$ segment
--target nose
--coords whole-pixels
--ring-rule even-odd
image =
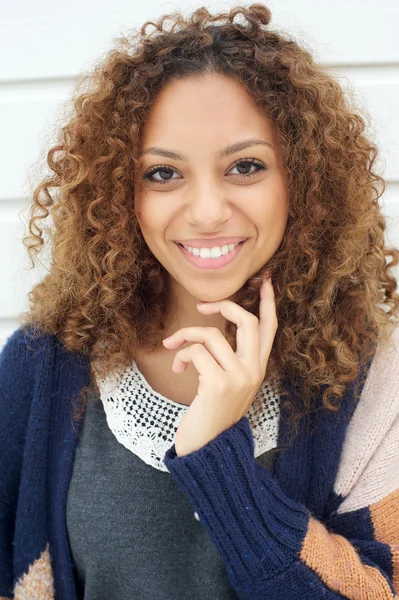
[[[219,230],[225,221],[231,219],[232,209],[224,190],[222,186],[202,181],[194,189],[194,186],[187,190],[189,195],[187,202],[185,213],[186,219],[191,225],[199,230],[210,232]]]

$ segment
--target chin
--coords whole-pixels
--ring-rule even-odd
[[[232,293],[228,293],[216,296],[213,294],[206,295],[202,294],[197,299],[198,302],[217,302],[228,299],[231,300],[236,296],[238,290],[236,290],[236,291]]]

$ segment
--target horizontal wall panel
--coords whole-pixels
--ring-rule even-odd
[[[336,0],[332,2],[319,2],[312,0],[272,0],[266,3],[272,10],[273,18],[271,22],[284,31],[292,34],[299,42],[303,41],[319,60],[326,64],[340,65],[397,63],[399,59],[399,48],[397,42],[397,26],[399,15],[399,7],[396,0],[383,0],[377,4],[360,0]]]
[[[68,104],[72,82],[69,80],[65,82],[48,83],[38,86],[31,84],[6,85],[0,86],[0,128],[2,135],[0,146],[0,198],[18,198],[26,195],[28,188],[28,178],[36,163],[41,164],[41,155],[46,155],[56,137],[58,119],[62,119],[63,112]]]
[[[85,70],[111,47],[113,38],[160,16],[180,8],[185,14],[198,7],[198,2],[180,3],[166,3],[155,0],[134,4],[128,0],[119,0],[111,5],[107,2],[85,2],[69,1],[66,10],[59,4],[44,0],[30,3],[25,0],[21,9],[21,2],[7,3],[0,22],[0,81],[73,76]],[[399,50],[397,42],[397,24],[399,20],[399,7],[395,0],[381,0],[378,4],[356,0],[337,0],[332,3],[309,0],[298,2],[293,0],[273,1],[267,3],[273,11],[272,26],[282,29],[310,47],[323,62],[334,64],[375,63],[390,63],[399,61]],[[207,5],[211,13],[231,8],[231,3],[210,1]]]
[[[387,182],[385,191],[380,201],[381,208],[384,215],[399,216],[399,182]]]
[[[0,148],[0,198],[24,197],[28,192],[28,178],[34,175],[34,163],[44,164],[39,158],[46,155],[57,132],[57,122],[61,124],[64,113],[68,114],[71,106],[70,96],[74,80],[68,79],[64,81],[0,85],[0,129],[3,133]],[[330,69],[334,76],[338,78],[344,88],[354,92],[360,109],[365,109],[371,116],[370,136],[378,143],[381,157],[377,167],[386,179],[399,181],[399,65],[381,70],[367,67],[351,69],[339,68]]]
[[[377,162],[378,170],[386,179],[399,181],[399,65],[381,68],[360,67],[352,68],[337,67],[329,70],[333,76],[337,79],[347,93],[352,97],[360,112],[364,110],[369,135],[375,142],[380,150],[380,156]]]
[[[26,310],[28,306],[28,300],[27,295],[33,285],[44,277],[50,263],[48,257],[50,249],[46,248],[40,255],[39,260],[44,266],[38,265],[36,269],[28,270],[31,265],[29,257],[21,239],[27,234],[28,222],[27,210],[21,213],[22,209],[26,208],[27,201],[12,201],[0,203],[0,245],[2,288],[0,299],[0,320],[9,317],[16,317],[21,310]],[[14,211],[12,211],[12,205],[14,205]]]

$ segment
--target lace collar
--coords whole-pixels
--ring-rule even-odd
[[[153,390],[140,371],[135,361],[119,375],[111,375],[105,380],[98,380],[100,395],[105,411],[108,426],[118,441],[147,464],[159,470],[168,471],[163,462],[166,451],[173,445],[176,432],[180,422],[189,406],[180,404],[165,397]],[[279,396],[266,380],[256,394],[257,408],[253,404],[247,414],[253,435],[255,447],[255,458],[277,445],[279,413]]]

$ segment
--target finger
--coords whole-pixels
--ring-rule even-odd
[[[275,337],[276,332],[278,328],[278,323],[275,299],[274,289],[271,281],[264,283],[261,288],[260,297],[261,295],[259,310],[259,331],[260,345],[259,352],[262,368],[266,369],[267,364],[271,351]]]
[[[217,302],[213,302],[206,305],[200,305],[201,311],[208,312],[213,314],[217,309],[227,319],[233,322],[237,326],[236,339],[236,350],[235,354],[241,361],[249,371],[253,370],[254,366],[258,369],[259,365],[259,322],[256,316],[246,310],[237,304],[229,300],[222,300]],[[211,307],[209,309],[205,308],[207,306]]]
[[[177,347],[186,342],[198,342],[203,344],[221,368],[226,371],[237,368],[237,358],[230,345],[219,329],[212,327],[189,327],[182,328],[173,334],[166,342],[165,346],[172,349]]]
[[[173,362],[172,369],[175,372],[183,372],[188,364],[192,362],[200,376],[217,377],[220,367],[213,357],[202,344],[197,343],[185,348],[179,350],[176,354]]]

